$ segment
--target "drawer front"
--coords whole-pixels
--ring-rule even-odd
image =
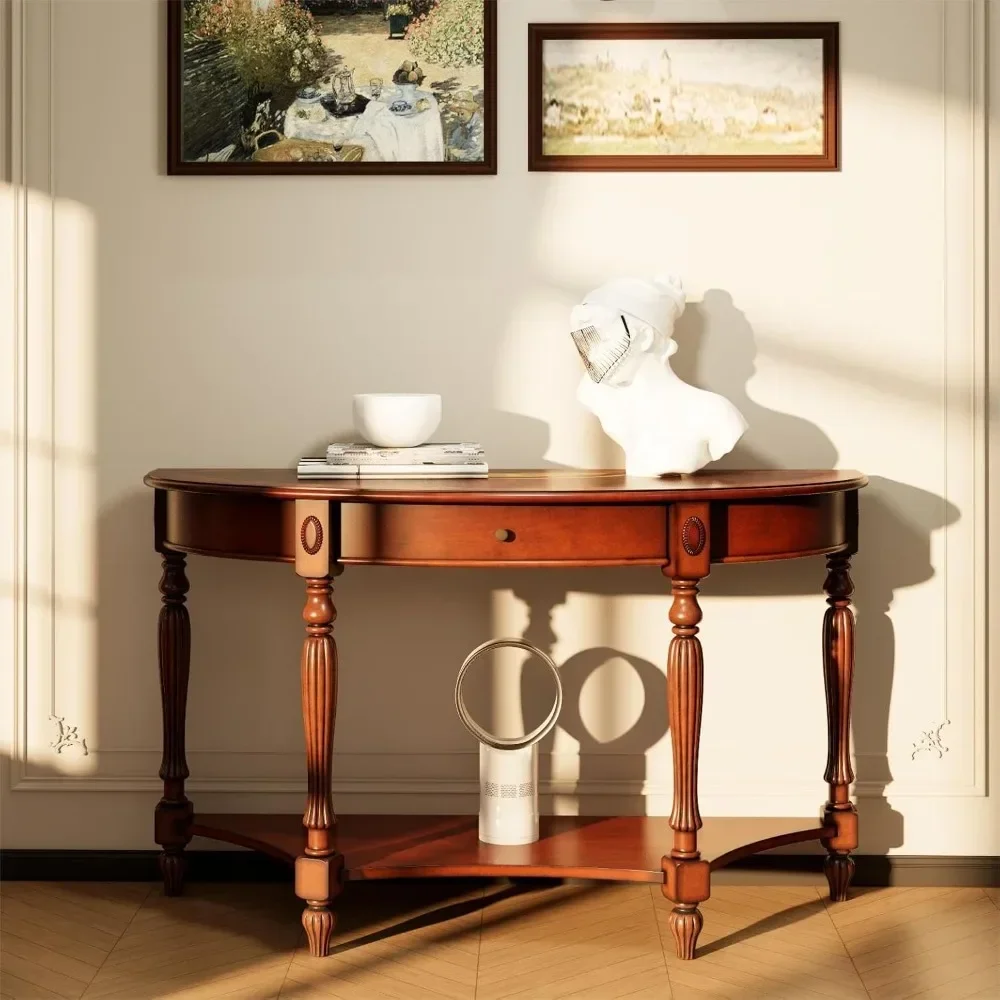
[[[345,503],[341,505],[341,562],[350,563],[446,565],[664,565],[667,561],[667,508],[663,506],[581,506],[477,505],[473,506]]]

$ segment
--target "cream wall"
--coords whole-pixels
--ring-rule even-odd
[[[986,55],[998,53],[1000,4],[983,0],[686,0],[503,0],[500,11],[500,169],[497,178],[172,178],[164,175],[163,13],[155,0],[7,0],[11,179],[3,194],[9,327],[3,327],[4,448],[2,564],[4,707],[4,846],[148,848],[160,719],[154,648],[158,566],[151,548],[151,497],[140,478],[152,466],[283,466],[349,428],[352,392],[409,388],[444,393],[443,436],[482,439],[495,466],[620,464],[620,455],[572,398],[580,367],[564,329],[569,306],[606,275],[672,269],[683,275],[694,300],[677,332],[681,373],[736,400],[752,426],[729,466],[858,467],[873,477],[863,498],[855,732],[863,852],[1000,854],[1000,809],[986,778],[1000,741],[988,739],[986,620]],[[550,809],[669,811],[671,777],[663,673],[668,632],[666,586],[658,572],[508,572],[351,569],[336,588],[342,672],[334,795],[341,811],[474,811],[476,752],[454,716],[450,691],[460,659],[483,638],[515,632],[550,647],[566,678],[568,710],[542,761]],[[842,32],[843,168],[838,174],[533,174],[526,172],[526,22],[559,20],[840,19]],[[706,701],[702,746],[702,811],[708,815],[813,815],[824,796],[825,725],[819,656],[821,560],[716,570],[705,584]],[[188,734],[192,795],[200,807],[297,810],[303,791],[297,671],[301,587],[288,568],[191,559],[194,644]]]

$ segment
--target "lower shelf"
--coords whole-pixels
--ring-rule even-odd
[[[479,841],[477,816],[343,815],[338,818],[335,834],[336,849],[345,856],[345,875],[351,879],[495,876],[560,877],[662,883],[661,857],[670,849],[673,835],[666,817],[541,817],[539,842],[521,847],[490,846]],[[791,818],[706,818],[698,839],[702,856],[715,869],[750,854],[835,833],[815,819]],[[300,814],[198,814],[195,818],[192,834],[252,848],[291,864],[303,852],[305,840]]]

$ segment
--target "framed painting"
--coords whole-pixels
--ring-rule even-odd
[[[529,169],[534,170],[839,170],[839,24],[828,22],[774,23],[715,23],[659,24],[534,24],[529,26]]]
[[[496,174],[496,0],[168,0],[168,173],[176,174]]]

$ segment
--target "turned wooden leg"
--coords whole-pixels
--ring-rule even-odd
[[[703,920],[697,904],[709,897],[709,864],[701,859],[697,843],[697,832],[702,825],[697,795],[698,759],[703,693],[703,658],[698,627],[702,614],[697,598],[699,580],[675,578],[672,583],[673,601],[670,613],[674,636],[670,644],[668,660],[668,696],[673,756],[674,790],[670,824],[673,831],[673,849],[663,860],[664,879],[663,892],[675,905],[668,922],[675,941],[677,954],[680,959],[693,959]]]
[[[307,624],[301,664],[302,703],[306,748],[307,780],[307,800],[303,820],[306,831],[305,855],[298,859],[296,869],[296,892],[308,903],[302,917],[312,955],[319,957],[327,956],[335,919],[328,905],[339,891],[343,859],[337,854],[333,843],[332,830],[336,821],[333,807],[331,785],[332,755],[337,693],[337,650],[332,634],[332,624],[335,617],[330,577],[307,580],[307,597],[303,616]]]
[[[855,865],[849,853],[858,846],[857,812],[849,797],[849,787],[855,777],[850,760],[851,701],[855,651],[855,621],[850,599],[854,588],[850,573],[850,556],[836,555],[828,558],[824,589],[828,596],[823,628],[823,658],[828,728],[828,756],[824,779],[829,784],[829,797],[824,809],[824,821],[835,831],[821,841],[829,852],[824,867],[830,890],[830,898],[835,901],[845,901]]]
[[[161,687],[163,751],[159,776],[163,781],[163,794],[155,812],[155,840],[163,848],[159,860],[166,895],[173,896],[182,892],[185,869],[184,849],[190,840],[193,809],[184,792],[184,783],[189,774],[185,752],[185,720],[190,658],[190,622],[185,602],[189,586],[185,571],[185,554],[164,550],[163,555],[163,572],[160,583],[162,602],[158,625],[158,655]]]
[[[337,698],[337,651],[332,629],[336,613],[332,598],[331,572],[339,568],[329,560],[329,504],[316,501],[296,501],[297,520],[300,526],[296,571],[306,577],[306,600],[303,614],[306,630],[301,659],[301,685],[307,773],[307,797],[303,820],[306,837],[305,853],[296,860],[296,893],[306,904],[302,919],[311,955],[322,958],[328,954],[336,919],[329,905],[340,892],[343,870],[343,858],[336,850],[334,828],[336,823],[331,790],[332,760]]]

